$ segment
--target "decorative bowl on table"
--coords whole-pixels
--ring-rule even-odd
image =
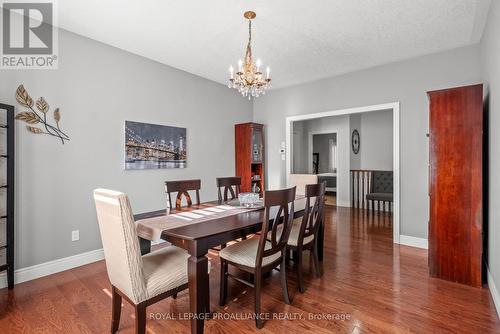
[[[245,193],[241,193],[239,194],[237,199],[234,199],[228,202],[227,204],[234,206],[239,206],[247,208],[259,208],[263,207],[263,202],[259,197],[259,193],[254,193],[249,192]]]

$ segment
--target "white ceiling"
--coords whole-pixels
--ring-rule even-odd
[[[256,10],[257,17],[253,25],[254,56],[262,59],[263,64],[271,67],[274,87],[282,87],[362,69],[413,57],[437,52],[479,42],[484,27],[490,0],[316,0],[312,1],[296,0],[211,0],[59,0],[59,24],[62,28],[209,79],[226,84],[229,64],[236,65],[238,59],[243,58],[247,37],[247,24],[242,15],[245,10]]]

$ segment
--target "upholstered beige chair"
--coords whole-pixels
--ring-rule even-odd
[[[120,192],[102,189],[94,190],[94,196],[98,220],[104,252],[107,272],[112,285],[112,311],[111,334],[118,330],[120,318],[122,297],[135,307],[135,319],[136,333],[145,333],[146,319],[146,307],[187,288],[188,287],[187,266],[188,253],[182,249],[174,246],[169,246],[150,253],[141,257],[138,238],[130,205],[127,196]]]
[[[289,187],[296,186],[296,195],[299,197],[305,197],[306,191],[306,185],[311,184],[318,184],[318,176],[314,174],[290,174],[289,179]],[[296,212],[300,211],[305,209],[306,203],[306,198],[301,198],[295,201],[295,208]],[[315,203],[311,203],[312,206]]]

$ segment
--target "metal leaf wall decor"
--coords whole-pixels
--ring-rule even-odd
[[[47,119],[47,113],[49,115],[50,107],[47,101],[42,97],[38,98],[35,103],[22,84],[16,89],[16,99],[19,104],[29,109],[28,111],[19,112],[16,116],[17,120],[23,121],[29,125],[26,126],[28,131],[34,134],[42,134],[54,136],[59,138],[63,144],[70,140],[69,136],[60,129],[61,114],[59,108],[56,108],[53,113],[53,118],[55,122],[56,126],[50,125]],[[37,107],[35,111],[34,105]]]

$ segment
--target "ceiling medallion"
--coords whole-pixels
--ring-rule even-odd
[[[248,11],[244,13],[244,17],[248,20],[249,30],[249,36],[244,62],[240,59],[238,62],[238,69],[235,74],[232,64],[229,69],[230,77],[228,87],[236,89],[244,96],[250,99],[253,97],[259,97],[260,94],[265,94],[266,90],[271,87],[270,69],[268,65],[266,69],[266,74],[265,79],[261,69],[261,62],[259,58],[255,63],[252,56],[251,41],[251,32],[252,20],[256,18],[256,13],[252,11]]]

